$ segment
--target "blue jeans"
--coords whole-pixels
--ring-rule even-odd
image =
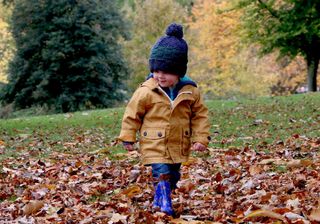
[[[181,163],[174,164],[158,163],[154,163],[156,164],[151,164],[152,168],[152,174],[153,178],[158,179],[159,179],[162,174],[169,175],[170,177],[169,181],[172,189],[178,188],[177,187],[177,183],[180,179],[181,176],[180,171]]]

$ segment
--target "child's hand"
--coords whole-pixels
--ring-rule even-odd
[[[133,143],[131,142],[123,142],[123,147],[128,151],[134,151]]]
[[[200,152],[206,151],[207,147],[202,144],[198,142],[197,142],[193,144],[192,149],[192,150]]]

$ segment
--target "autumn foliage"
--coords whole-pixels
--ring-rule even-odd
[[[111,160],[104,156],[109,150],[100,150],[93,153],[84,154],[76,151],[73,145],[68,145],[70,153],[55,152],[49,157],[44,159],[36,158],[27,153],[18,159],[9,158],[3,161],[0,176],[0,198],[1,202],[0,207],[1,221],[16,221],[27,223],[191,223],[225,223],[238,223],[242,222],[268,223],[272,222],[285,223],[316,223],[320,221],[319,186],[319,173],[320,161],[318,155],[320,144],[320,138],[311,138],[295,135],[282,142],[266,145],[267,152],[262,148],[254,150],[249,147],[230,148],[228,149],[210,148],[205,158],[190,158],[189,162],[183,164],[182,173],[182,179],[173,195],[173,204],[178,217],[173,218],[158,212],[153,212],[151,208],[153,189],[150,167],[145,167],[139,164],[139,154],[135,152],[118,155],[117,160]],[[5,142],[0,142],[0,149],[4,150]]]

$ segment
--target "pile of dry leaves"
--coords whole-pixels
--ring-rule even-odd
[[[181,223],[306,223],[320,223],[320,138],[309,139],[301,136],[293,136],[286,141],[264,146],[254,149],[249,147],[222,149],[209,149],[207,156],[193,157],[182,168],[182,178],[178,185],[179,187],[172,195],[173,202],[177,217],[169,217],[162,213],[152,211],[153,187],[149,168],[139,165],[139,154],[135,152],[120,156],[118,160],[110,160],[100,151],[85,154],[77,153],[52,153],[49,158],[36,159],[29,155],[4,160],[0,168],[0,223],[109,223]]]

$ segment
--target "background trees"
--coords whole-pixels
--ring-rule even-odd
[[[190,74],[195,78],[208,96],[222,97],[243,96],[256,96],[268,94],[271,81],[275,78],[276,73],[267,71],[269,61],[265,59],[258,59],[257,54],[256,46],[247,46],[242,43],[241,35],[240,18],[243,12],[229,10],[232,6],[230,1],[202,0],[196,2],[192,10],[193,19],[189,23],[191,39],[190,44],[191,53],[190,54]]]
[[[244,96],[279,95],[295,93],[299,87],[304,86],[308,76],[309,89],[315,92],[320,51],[319,46],[319,2],[314,0],[309,1],[287,0],[158,0],[90,0],[68,1],[58,0],[54,2],[35,0],[1,0],[0,9],[0,104],[14,104],[17,109],[31,107],[35,105],[45,106],[60,111],[70,111],[98,107],[109,107],[122,100],[123,96],[130,97],[131,93],[148,75],[148,60],[151,47],[160,36],[164,35],[165,29],[172,22],[182,23],[184,27],[184,37],[189,44],[189,54],[188,75],[197,81],[207,98]],[[9,9],[14,6],[12,22],[8,24],[11,14]],[[2,81],[10,81],[4,88]],[[8,63],[13,58],[8,72]],[[279,52],[282,59],[278,59]]]
[[[317,91],[317,72],[320,56],[320,1],[316,0],[303,1],[297,0],[279,0],[275,1],[261,0],[238,0],[238,6],[244,10],[244,14],[242,18],[243,23],[248,39],[252,42],[258,43],[261,47],[261,52],[264,54],[269,53],[275,50],[279,50],[280,56],[288,55],[293,58],[300,54],[305,58],[308,69],[308,87],[309,91]]]
[[[12,32],[16,43],[17,51],[15,56],[10,65],[10,74],[8,78],[9,82],[2,95],[2,100],[7,103],[14,103],[16,108],[24,108],[34,105],[45,105],[53,108],[57,111],[72,111],[80,109],[96,107],[109,107],[122,98],[123,81],[127,74],[127,69],[121,53],[121,48],[117,41],[121,36],[125,37],[127,33],[126,25],[112,1],[108,0],[51,1],[29,0],[21,0],[15,2],[13,13]]]

